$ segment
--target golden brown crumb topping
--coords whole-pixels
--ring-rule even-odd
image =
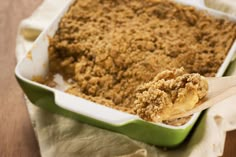
[[[65,79],[71,78],[73,81],[67,92],[93,101],[108,106],[127,112],[133,113],[136,87],[141,84],[152,80],[160,71],[168,69],[184,67],[188,73],[199,73],[205,76],[214,76],[222,63],[235,37],[236,25],[227,20],[214,18],[203,12],[195,9],[189,6],[185,6],[166,0],[78,0],[72,5],[59,24],[59,27],[55,35],[50,40],[49,53],[50,63],[49,61],[50,74],[61,73]]]
[[[208,89],[208,84],[206,79],[200,75],[196,73],[188,74],[185,73],[183,68],[177,69],[171,71],[167,70],[160,73],[151,81],[138,86],[136,93],[136,99],[134,102],[135,106],[134,109],[134,113],[138,115],[142,118],[149,121],[160,122],[164,119],[170,117],[175,114],[184,112],[189,110],[195,107],[199,100],[206,96]]]

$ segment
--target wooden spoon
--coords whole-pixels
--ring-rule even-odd
[[[236,95],[236,76],[229,76],[227,77],[217,77],[207,78],[209,87],[207,96],[198,103],[195,108],[192,109],[185,112],[169,116],[167,119],[162,119],[165,120],[171,120],[183,117],[189,116],[193,114],[204,110],[210,107],[227,98],[233,95]]]

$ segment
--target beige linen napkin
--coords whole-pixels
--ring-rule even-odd
[[[198,157],[200,156],[213,157],[222,155],[224,146],[226,131],[232,130],[236,129],[236,108],[235,104],[236,100],[236,95],[219,103],[207,111],[196,128],[191,136],[186,142],[176,149],[168,150],[164,150],[160,148],[130,139],[129,137],[92,126],[48,112],[37,107],[32,104],[26,99],[26,103],[35,132],[39,142],[41,155],[44,157],[73,157],[77,156],[86,157],[112,157],[116,156],[123,157]],[[32,16],[22,21],[20,25],[17,38],[16,55],[19,61],[31,47],[33,40],[37,37],[41,30],[47,26],[63,6],[66,0],[59,0],[55,1],[51,0],[45,0],[38,9],[34,12]],[[217,0],[207,0],[206,4],[214,8],[223,8],[224,11],[236,12],[236,4],[234,0]],[[236,62],[231,62],[231,68],[227,71],[228,75],[236,74]]]

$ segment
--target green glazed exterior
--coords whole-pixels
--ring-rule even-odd
[[[28,83],[16,76],[18,82],[25,93],[31,102],[39,107],[51,112],[83,122],[102,128],[117,132],[128,136],[134,139],[147,143],[160,146],[167,147],[174,147],[178,145],[183,142],[186,137],[195,123],[193,123],[184,128],[177,129],[173,129],[165,127],[151,123],[141,120],[133,120],[123,124],[119,125],[114,125],[93,119],[84,115],[78,114],[61,108],[55,104],[55,98],[53,92],[38,86]]]

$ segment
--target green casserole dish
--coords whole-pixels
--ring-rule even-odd
[[[24,92],[32,103],[40,107],[53,113],[56,113],[77,120],[99,127],[121,133],[130,137],[150,144],[167,147],[173,147],[179,145],[186,138],[190,131],[192,129],[201,113],[194,114],[187,123],[181,126],[173,126],[161,123],[154,123],[145,121],[137,116],[133,115],[100,105],[90,101],[63,92],[57,89],[51,88],[33,81],[32,80],[32,76],[45,76],[48,71],[48,64],[49,60],[48,55],[48,44],[49,46],[48,36],[54,36],[61,18],[67,11],[74,0],[70,0],[61,11],[59,15],[54,19],[51,25],[40,34],[30,51],[32,57],[25,56],[16,66],[15,71],[16,78]],[[201,10],[205,10],[214,16],[218,17],[227,18],[235,22],[235,19],[225,14],[205,7],[196,1],[190,3],[182,1],[177,1],[177,2],[193,6]],[[236,48],[236,42],[234,42],[231,47],[223,63],[219,69],[216,76],[223,76],[225,70],[230,62]]]

